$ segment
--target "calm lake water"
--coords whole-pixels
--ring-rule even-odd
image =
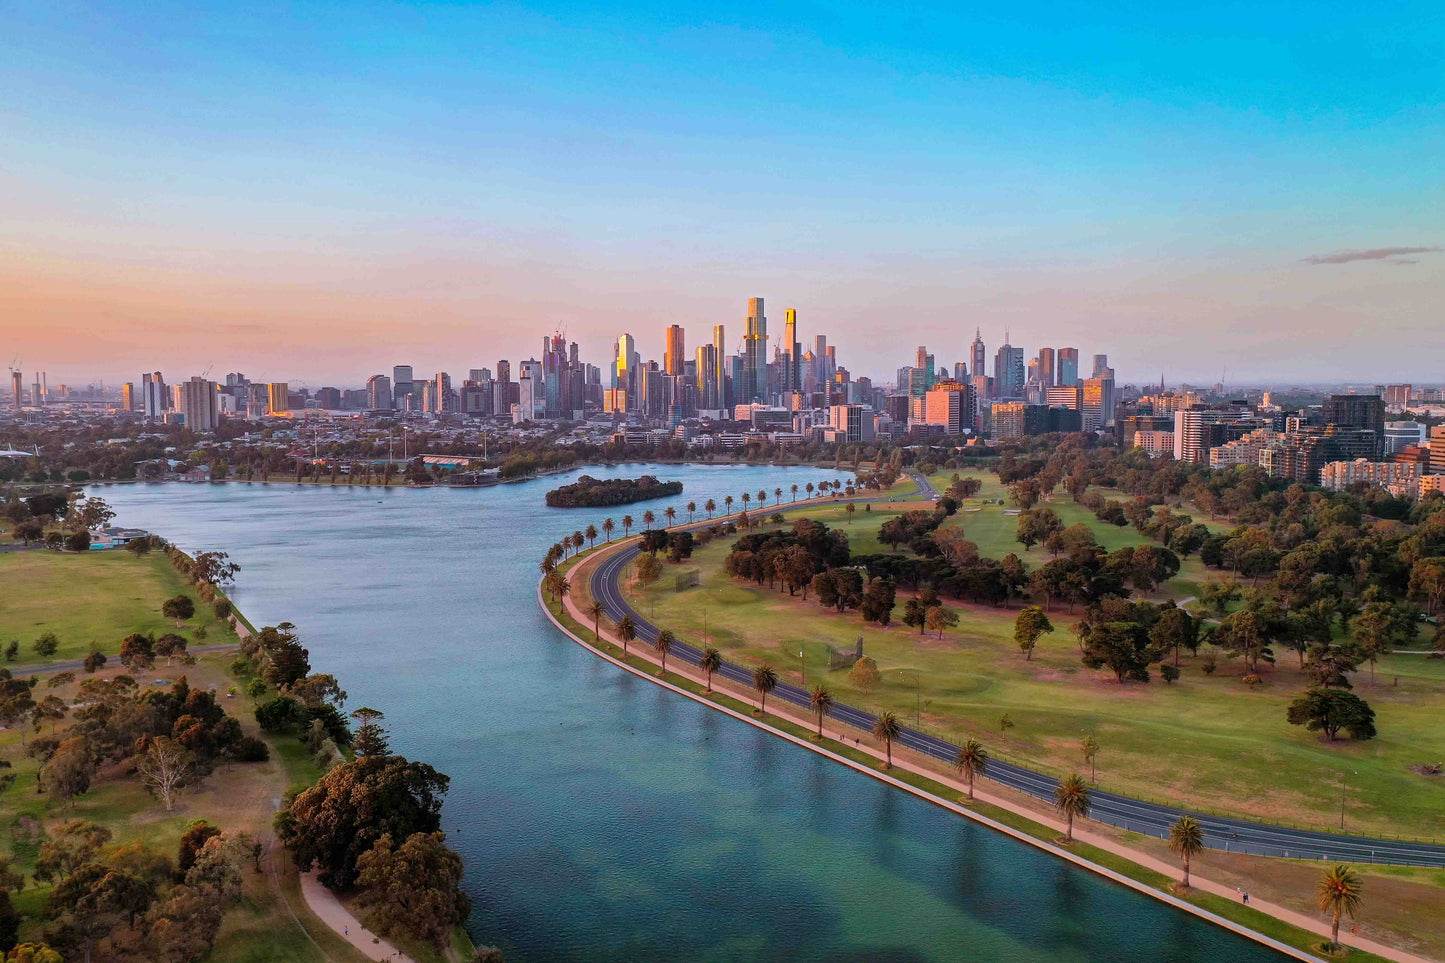
[[[684,481],[683,496],[606,511],[546,509],[543,493],[581,472],[513,485],[467,490],[394,490],[250,484],[103,486],[96,491],[118,508],[118,523],[154,530],[189,550],[224,549],[243,567],[232,595],[254,624],[297,623],[317,670],[336,673],[355,705],[384,710],[395,749],[451,775],[444,827],[465,860],[475,938],[503,946],[508,960],[853,960],[1246,961],[1282,959],[1274,953],[628,675],[596,659],[552,628],[535,604],[537,561],[552,541],[603,519],[716,498],[835,477],[813,468],[658,466],[658,477]],[[633,465],[620,470],[587,469],[597,478],[642,473]]]

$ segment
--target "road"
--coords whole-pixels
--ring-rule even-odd
[[[919,473],[910,471],[906,473],[913,479],[918,488],[919,498],[930,501],[935,501],[939,499],[939,494],[927,477]]]
[[[53,673],[64,671],[80,671],[85,667],[82,659],[40,665],[22,666],[10,666],[0,662],[0,668],[8,669],[14,677]],[[188,653],[197,656],[237,648],[239,643],[232,640],[232,642],[187,648]],[[108,658],[106,668],[112,668],[119,664],[117,655],[111,654]]]
[[[1208,848],[1266,856],[1445,867],[1445,845],[1401,841],[1310,831],[1233,819],[1173,808],[1095,789],[1089,817],[1128,830],[1165,838],[1170,825],[1186,811],[1200,822],[1205,832],[1205,844]],[[602,602],[608,618],[615,622],[630,614],[636,623],[639,639],[650,644],[657,637],[658,629],[626,604],[619,585],[622,572],[640,551],[634,544],[618,551],[604,560],[591,577],[591,594]],[[1058,780],[1054,777],[997,759],[988,764],[987,777],[1004,785],[1050,802]],[[951,764],[958,750],[955,743],[906,727],[897,743]],[[840,722],[868,733],[876,717],[868,711],[837,703],[827,714]],[[809,706],[809,692],[781,681],[772,695],[799,706]],[[718,674],[747,687],[752,685],[752,669],[726,661]],[[675,657],[697,665],[701,654],[697,648],[680,640],[669,651]]]

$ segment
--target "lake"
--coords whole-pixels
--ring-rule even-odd
[[[113,485],[94,489],[118,510],[117,523],[155,531],[189,551],[224,550],[243,567],[231,595],[255,625],[295,622],[317,670],[335,673],[356,706],[384,710],[394,749],[451,775],[443,826],[465,860],[474,938],[502,946],[508,960],[858,960],[1233,961],[1280,960],[1278,954],[615,669],[574,644],[552,627],[536,606],[537,563],[548,545],[590,523],[663,508],[754,492],[842,477],[847,473],[783,467],[626,466],[584,470],[596,478],[652,473],[685,483],[681,497],[602,510],[546,508],[543,494],[584,471],[491,488],[414,490],[254,483]]]

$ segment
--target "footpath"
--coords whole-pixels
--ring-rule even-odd
[[[538,601],[554,624],[577,643],[619,667],[656,684],[781,737],[999,831],[1264,944],[1299,960],[1320,961],[1318,958],[1078,856],[1059,846],[1051,845],[948,800],[936,797],[872,768],[858,764],[815,743],[782,732],[753,717],[743,715],[614,658],[560,623],[546,606],[539,585]],[[1077,821],[1073,836],[1080,841],[1182,882],[1181,867],[1124,846],[1110,837],[1078,827]],[[1324,921],[1266,901],[1251,899],[1250,907],[1328,940],[1331,928]],[[895,746],[892,754],[893,766],[924,777],[964,794],[966,784],[925,764],[909,750]],[[882,761],[886,754],[869,733],[845,728],[825,718],[824,735]],[[1340,942],[1400,963],[1432,963],[1424,957],[1342,930]],[[1061,820],[1018,805],[1013,799],[975,788],[976,799],[1035,821],[1063,835],[1066,826]],[[817,731],[817,717],[796,711],[797,707],[775,701],[767,713],[810,731]],[[760,704],[755,692],[714,675],[712,687],[756,709]],[[1236,888],[1190,873],[1192,888],[1236,901],[1241,898]],[[706,677],[696,667],[674,657],[667,670],[702,686]],[[579,608],[570,591],[563,597],[567,613],[580,625],[591,626],[592,620]],[[633,641],[627,653],[660,665],[660,660],[647,644]],[[622,641],[609,629],[601,633],[603,639],[621,649]],[[604,552],[587,559],[578,570],[597,564],[608,553]],[[586,582],[579,573],[572,578]]]

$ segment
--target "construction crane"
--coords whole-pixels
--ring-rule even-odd
[[[207,379],[214,365],[214,361],[208,363],[199,376],[203,379]]]

